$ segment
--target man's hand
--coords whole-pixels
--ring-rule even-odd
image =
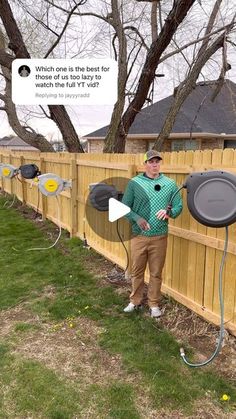
[[[137,221],[138,226],[143,230],[148,231],[146,230],[150,230],[150,226],[148,222],[144,219],[143,218],[139,218]]]
[[[156,214],[156,217],[160,220],[167,220],[169,217],[169,215],[168,215],[166,210],[164,209],[159,210]]]

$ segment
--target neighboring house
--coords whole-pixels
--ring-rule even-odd
[[[9,137],[5,137],[1,139],[0,140],[0,149],[3,148],[13,151],[38,151],[40,150],[36,148],[32,146],[31,146],[24,142],[21,138],[15,136],[11,136]]]
[[[58,152],[65,152],[66,150],[66,149],[65,145],[63,141],[56,141],[52,142],[52,145],[55,151]]]
[[[216,87],[216,82],[200,82],[185,101],[178,114],[173,128],[168,140],[164,140],[163,151],[167,151],[224,148],[236,148],[236,84],[229,80],[226,80],[220,92],[212,103],[211,97]],[[126,153],[142,153],[153,147],[153,145],[160,132],[174,96],[170,96],[144,108],[136,117],[127,137],[126,148]],[[106,134],[108,130],[108,125],[91,133],[86,136],[88,143],[88,152],[94,153],[102,151]]]
[[[56,152],[66,152],[67,150],[65,145],[63,141],[55,141],[51,143],[53,147]],[[80,142],[85,152],[87,152],[87,141],[84,139],[80,139]]]

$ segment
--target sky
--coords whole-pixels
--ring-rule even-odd
[[[90,105],[86,106],[67,106],[67,110],[70,116],[79,136],[83,136],[104,126],[109,124],[113,108],[112,105]],[[166,77],[158,78],[155,92],[154,101],[155,102],[164,98],[172,94],[174,86],[178,85],[177,74],[179,70],[176,73],[176,67],[180,67],[178,61],[179,57],[166,64],[161,64],[158,68],[158,73],[164,73]],[[45,118],[35,118],[28,121],[36,131],[46,136],[48,140],[61,140],[61,134],[54,123]],[[9,125],[6,115],[3,111],[0,111],[0,138],[6,135],[10,135],[14,133]],[[236,69],[235,48],[233,53],[230,54],[229,58],[232,68],[227,74],[227,78],[236,83]],[[205,76],[207,80],[217,79],[219,72],[215,70],[218,67],[214,66],[212,68],[208,67],[201,76],[200,80]],[[207,10],[207,4],[211,8],[215,1],[211,0],[206,2],[204,10]],[[29,108],[22,107],[23,114],[28,114]],[[113,83],[117,83],[115,79]]]

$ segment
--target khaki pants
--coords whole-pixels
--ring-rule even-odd
[[[131,253],[132,269],[131,273],[132,287],[132,292],[130,296],[130,300],[133,304],[138,305],[142,302],[144,290],[144,275],[147,264],[148,263],[150,273],[150,277],[148,287],[148,303],[149,307],[153,307],[157,306],[161,298],[162,270],[165,262],[167,243],[167,235],[162,235],[160,236],[136,236],[131,239]]]

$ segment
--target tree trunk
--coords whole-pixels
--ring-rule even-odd
[[[181,23],[196,0],[179,0],[174,2],[173,7],[171,11],[166,19],[162,29],[156,41],[153,42],[147,55],[145,63],[140,77],[137,90],[133,100],[129,105],[119,125],[117,133],[114,142],[114,152],[125,152],[125,143],[128,132],[136,116],[140,111],[148,95],[150,86],[155,77],[155,73],[161,56],[169,44],[178,27]]]
[[[197,55],[196,60],[187,77],[181,84],[177,90],[174,100],[169,110],[163,126],[161,131],[157,139],[154,144],[153,148],[159,151],[161,151],[165,140],[168,139],[173,127],[177,115],[181,107],[186,99],[192,91],[196,85],[196,82],[203,67],[210,58],[217,50],[223,46],[226,33],[230,30],[231,26],[229,25],[226,31],[217,38],[210,47],[208,47],[210,39],[208,38],[204,39],[200,48]],[[204,35],[211,33],[215,20],[219,11],[222,0],[216,0],[215,4],[212,10]]]
[[[10,42],[9,46],[15,54],[16,58],[30,58],[30,55],[27,49],[20,31],[19,30],[16,20],[15,20],[11,9],[8,0],[0,0],[0,15],[4,26],[8,36]],[[83,152],[83,149],[80,143],[78,136],[67,112],[63,105],[48,105],[50,112],[51,117],[56,124],[61,132],[66,146],[69,152]],[[7,57],[5,56],[5,62]],[[12,119],[10,117],[9,121]]]
[[[78,137],[74,127],[66,110],[64,106],[58,105],[49,105],[50,114],[52,119],[57,125],[59,128],[62,134],[64,142],[66,147],[69,152],[75,152],[84,153],[84,151]]]
[[[14,58],[3,49],[1,47],[0,52],[0,65],[1,65],[9,69],[10,71],[12,63]]]
[[[5,110],[7,114],[9,123],[12,128],[16,134],[28,144],[39,149],[42,152],[54,152],[53,146],[49,143],[43,135],[37,133],[33,130],[29,131],[26,127],[22,126],[18,118],[15,105],[12,101],[11,96],[11,81],[10,72],[6,68],[2,67],[2,71],[6,80],[5,95],[1,95],[1,99],[5,102]]]
[[[182,105],[186,99],[195,87],[196,86],[196,82],[202,69],[205,64],[209,59],[217,50],[223,46],[225,34],[224,33],[217,38],[217,39],[198,59],[192,68],[188,76],[178,89],[173,103],[170,108],[168,113],[164,124],[160,134],[154,144],[153,148],[159,151],[161,151],[164,142],[169,136],[170,132],[171,132],[177,115]]]
[[[152,2],[151,11],[151,26],[152,38],[152,42],[155,42],[157,40],[158,34],[157,14],[158,3],[160,3],[156,0]]]
[[[113,21],[112,25],[115,29],[118,39],[119,46],[118,59],[118,79],[117,84],[118,94],[117,101],[114,107],[112,115],[108,132],[106,136],[105,141],[103,152],[111,153],[114,152],[114,139],[116,135],[122,116],[124,110],[125,102],[125,92],[127,77],[127,43],[122,23],[120,17],[117,0],[112,0],[112,17]],[[115,152],[120,152],[119,149]]]
[[[9,4],[7,0],[1,0],[0,3],[0,16],[7,34],[10,42],[9,47],[12,51],[14,51],[16,58],[30,58],[30,55],[26,47],[22,36]]]

